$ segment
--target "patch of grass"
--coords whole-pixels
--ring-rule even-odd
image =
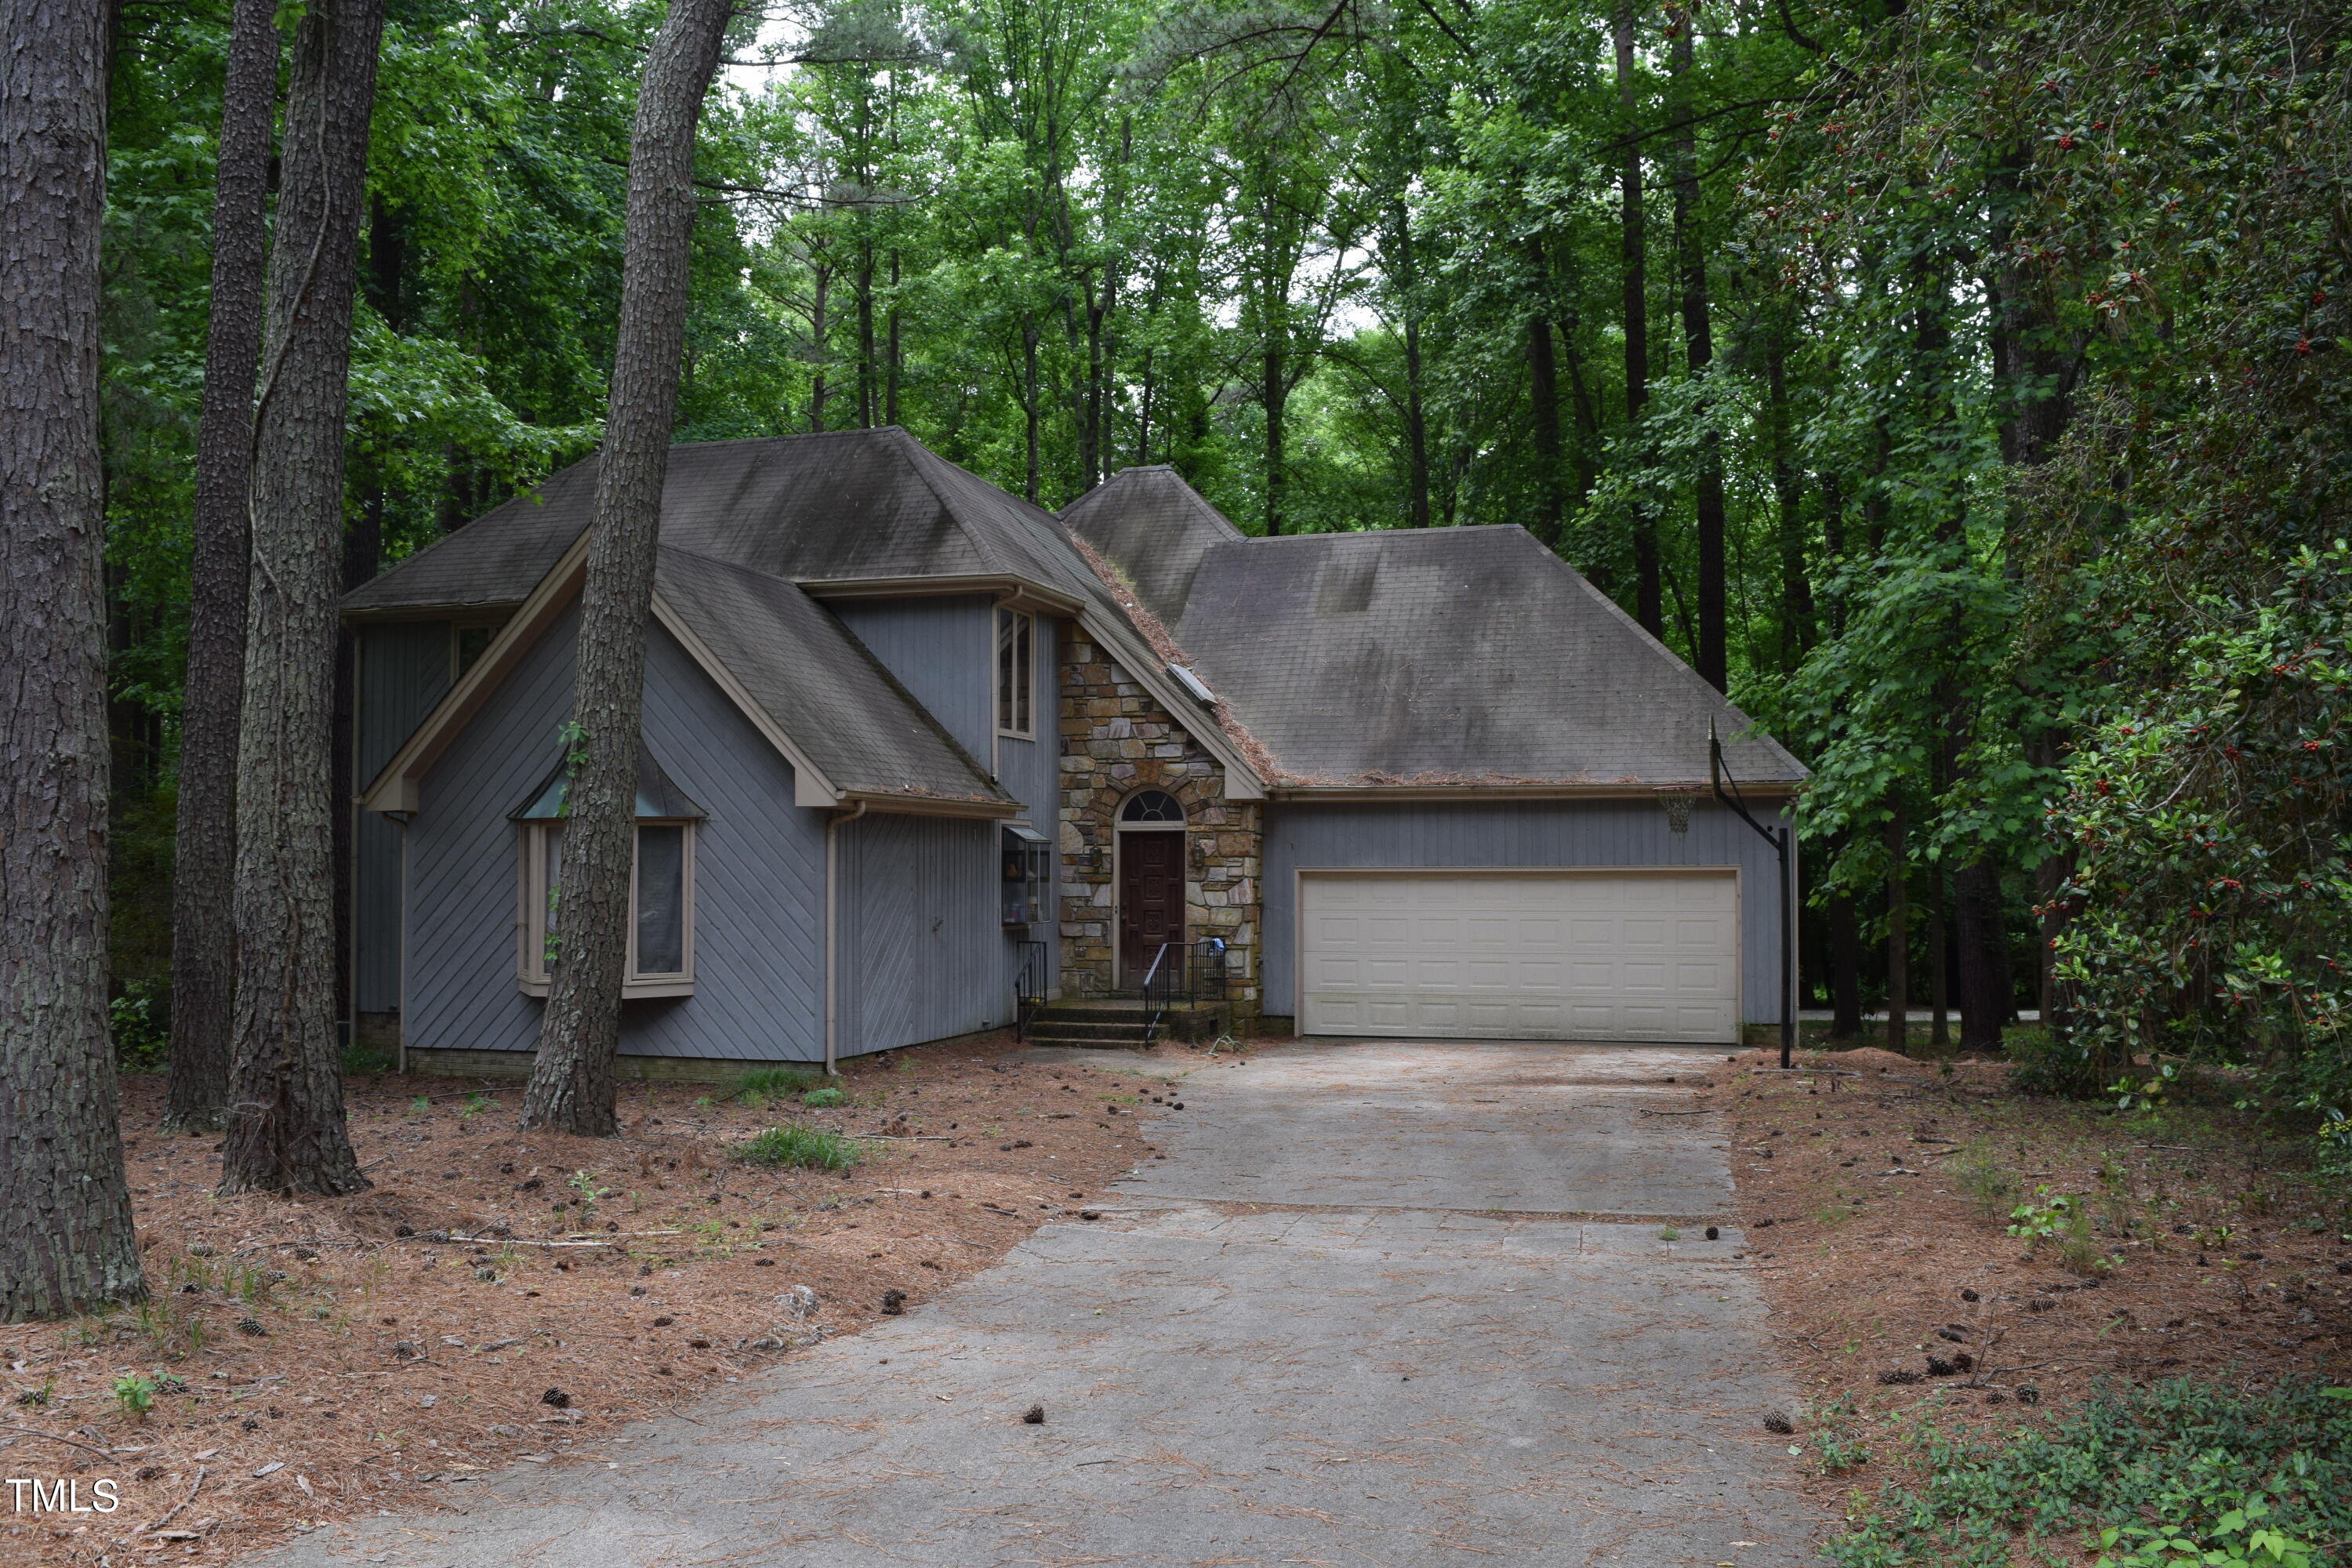
[[[1841,1568],[2003,1568],[2025,1559],[2077,1561],[2072,1548],[2098,1552],[2108,1568],[2217,1563],[2272,1565],[2342,1562],[2352,1548],[2352,1392],[2304,1382],[2250,1393],[2181,1379],[2150,1387],[2102,1391],[2081,1411],[1980,1444],[1926,1426],[1913,1438],[1923,1479],[1886,1484],[1853,1528],[1824,1549]]]
[[[845,1170],[858,1163],[864,1152],[858,1142],[829,1131],[785,1125],[770,1128],[729,1148],[730,1156],[740,1162],[771,1166],[793,1166],[826,1170]]]
[[[353,1044],[344,1047],[341,1056],[342,1069],[346,1078],[388,1076],[397,1066],[397,1058],[393,1052],[373,1045]]]
[[[1998,1217],[2009,1210],[2018,1198],[2019,1189],[2009,1162],[2004,1160],[1990,1140],[1980,1138],[1969,1144],[1948,1167],[1961,1192],[1988,1217]]]
[[[803,1094],[824,1084],[824,1076],[821,1070],[792,1067],[776,1067],[755,1069],[736,1079],[730,1097],[745,1104],[756,1106]]]
[[[826,1109],[836,1108],[845,1103],[846,1096],[839,1088],[824,1087],[810,1090],[800,1096],[803,1106],[814,1109]]]
[[[146,1339],[152,1352],[159,1356],[178,1361],[202,1349],[205,1332],[203,1321],[190,1310],[183,1310],[176,1297],[166,1296],[139,1304],[131,1312],[132,1324]]]

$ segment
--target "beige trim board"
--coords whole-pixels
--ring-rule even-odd
[[[1084,601],[1061,590],[1014,575],[997,574],[845,579],[799,580],[795,584],[818,601],[884,598],[992,595],[1003,606],[1067,617],[1081,614]]]
[[[794,774],[794,805],[804,807],[829,808],[841,803],[845,795],[761,705],[656,591],[652,597],[653,618],[681,644],[689,656],[754,727],[793,766]]]
[[[1020,816],[1026,808],[1022,803],[1009,799],[1002,802],[950,799],[915,795],[877,794],[872,792],[845,791],[837,803],[845,805],[864,805],[869,813],[995,819],[1005,819]]]
[[[1099,613],[1091,611],[1078,617],[1080,627],[1111,662],[1146,689],[1177,724],[1219,761],[1224,771],[1224,798],[1255,801],[1267,799],[1267,790],[1259,773],[1223,729],[1214,713],[1206,710],[1171,679],[1154,656],[1151,662],[1137,667],[1103,631]],[[1123,625],[1120,630],[1141,642],[1140,634]]]
[[[584,578],[589,533],[584,530],[499,632],[464,676],[460,678],[361,795],[361,805],[380,814],[419,809],[419,780],[532,645],[576,595]]]
[[[1543,800],[1654,802],[1662,792],[1696,793],[1711,805],[1712,795],[1705,783],[1668,783],[1654,784],[1607,784],[1587,785],[1569,784],[1429,785],[1423,784],[1309,785],[1274,786],[1267,791],[1267,798],[1278,803],[1413,802],[1422,803]],[[1776,781],[1740,785],[1744,795],[1752,800],[1785,803],[1798,792],[1794,782]]]
[[[347,626],[445,621],[471,626],[499,623],[527,601],[500,600],[346,610],[339,612],[341,623]]]

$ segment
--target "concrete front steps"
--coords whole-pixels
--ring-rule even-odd
[[[1089,1048],[1132,1049],[1147,1047],[1144,1037],[1148,1011],[1140,998],[1076,998],[1048,1003],[1031,1022],[1025,1034],[1030,1044]],[[1228,1026],[1226,1012],[1223,1005],[1181,1003],[1171,1005],[1161,1018],[1157,1038],[1192,1041],[1213,1039]]]

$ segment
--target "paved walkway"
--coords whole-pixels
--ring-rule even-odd
[[[643,1568],[724,1563],[843,1568],[1011,1568],[1014,1565],[1563,1565],[1790,1568],[1817,1562],[1784,1446],[1760,1431],[1760,1414],[1790,1398],[1759,1341],[1764,1313],[1731,1232],[1701,1239],[1727,1209],[1728,1173],[1713,1118],[1645,1115],[1675,1107],[1663,1079],[1704,1070],[1701,1052],[1565,1046],[1371,1044],[1293,1047],[1191,1074],[1183,1110],[1150,1126],[1168,1159],[1141,1165],[1098,1223],[1047,1226],[995,1268],[900,1319],[794,1357],[703,1421],[653,1424],[469,1492],[465,1513],[373,1519],[314,1535],[271,1563],[383,1563],[420,1568]],[[1153,1058],[1111,1054],[1095,1061],[1153,1069]]]

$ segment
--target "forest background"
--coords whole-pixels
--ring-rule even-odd
[[[2159,1095],[2167,1059],[2226,1061],[2345,1158],[2352,1059],[2345,1048],[2347,554],[2346,275],[2352,255],[2346,17],[2316,2],[1722,0],[1664,5],[1550,1],[838,0],[740,16],[699,140],[693,287],[677,436],[689,442],[898,423],[948,458],[1054,509],[1129,464],[1168,463],[1251,532],[1518,523],[1561,553],[1806,761],[1804,986],[1852,1034],[1866,1004],[1952,1005],[1967,1043],[1995,1047],[2013,1009],[2042,1006],[2053,1027],[2018,1037],[2044,1084],[2102,1090],[2137,1056]],[[391,0],[378,75],[352,361],[344,578],[354,584],[596,446],[616,324],[630,112],[656,6]],[[123,1],[114,43],[103,321],[117,1037],[133,1059],[160,1052],[169,996],[173,800],[226,3]]]

